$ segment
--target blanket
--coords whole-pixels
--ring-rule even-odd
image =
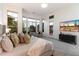
[[[30,47],[28,51],[28,55],[33,56],[38,56],[42,54],[47,51],[52,50],[53,50],[53,43],[50,41],[40,38],[34,37],[32,36],[31,40],[33,41],[31,42],[35,41],[31,47]]]

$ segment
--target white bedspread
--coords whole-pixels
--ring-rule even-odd
[[[53,43],[52,42],[41,38],[35,37],[31,37],[31,42],[28,44],[20,44],[16,47],[14,48],[12,52],[2,52],[0,55],[1,56],[27,56],[25,55],[29,56],[27,55],[32,56],[37,56],[42,55],[46,52],[50,52],[46,54],[49,55],[50,55],[51,52],[52,54],[51,50],[53,50]]]
[[[28,53],[27,54],[31,56],[38,56],[42,54],[47,51],[52,50],[53,50],[53,43],[52,42],[41,38],[33,37],[31,38],[32,42],[35,41],[37,42],[33,43],[33,44],[28,51]]]

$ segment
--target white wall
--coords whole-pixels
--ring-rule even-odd
[[[3,18],[3,4],[0,4],[0,24],[3,24],[3,20],[2,22]]]
[[[54,31],[53,36],[54,38],[59,39],[59,33],[61,32],[59,31],[59,23],[63,21],[75,20],[75,19],[79,19],[79,4],[72,4],[68,6],[63,8],[55,11],[47,16],[48,17],[49,15],[52,15],[52,14],[55,15],[55,17],[53,21],[54,21],[54,27],[53,27],[53,31]],[[55,40],[52,39],[53,42],[54,42],[55,49],[62,51],[67,55],[79,55],[79,32],[64,32],[68,34],[76,35],[77,36],[77,45],[72,45],[67,43],[65,43]],[[45,29],[45,33],[47,33],[48,31],[47,29],[49,28],[47,26],[48,23],[45,24],[45,28],[44,29]],[[49,20],[49,19],[48,19]],[[48,22],[48,21],[47,22]]]
[[[4,23],[2,21],[3,19],[3,6],[4,5],[0,4],[0,25]],[[0,29],[0,33],[2,33],[2,30],[1,32],[2,29]],[[2,38],[0,36],[0,42]]]

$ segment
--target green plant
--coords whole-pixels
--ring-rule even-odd
[[[8,15],[8,28],[12,29],[11,30],[10,33],[17,32],[17,23],[18,22],[14,21],[16,19]]]

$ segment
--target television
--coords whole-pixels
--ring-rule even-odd
[[[59,39],[60,41],[72,44],[76,45],[77,44],[76,41],[76,36],[74,35],[64,34],[60,33],[59,35]]]
[[[79,19],[77,20],[66,21],[60,22],[60,32],[79,32]]]

